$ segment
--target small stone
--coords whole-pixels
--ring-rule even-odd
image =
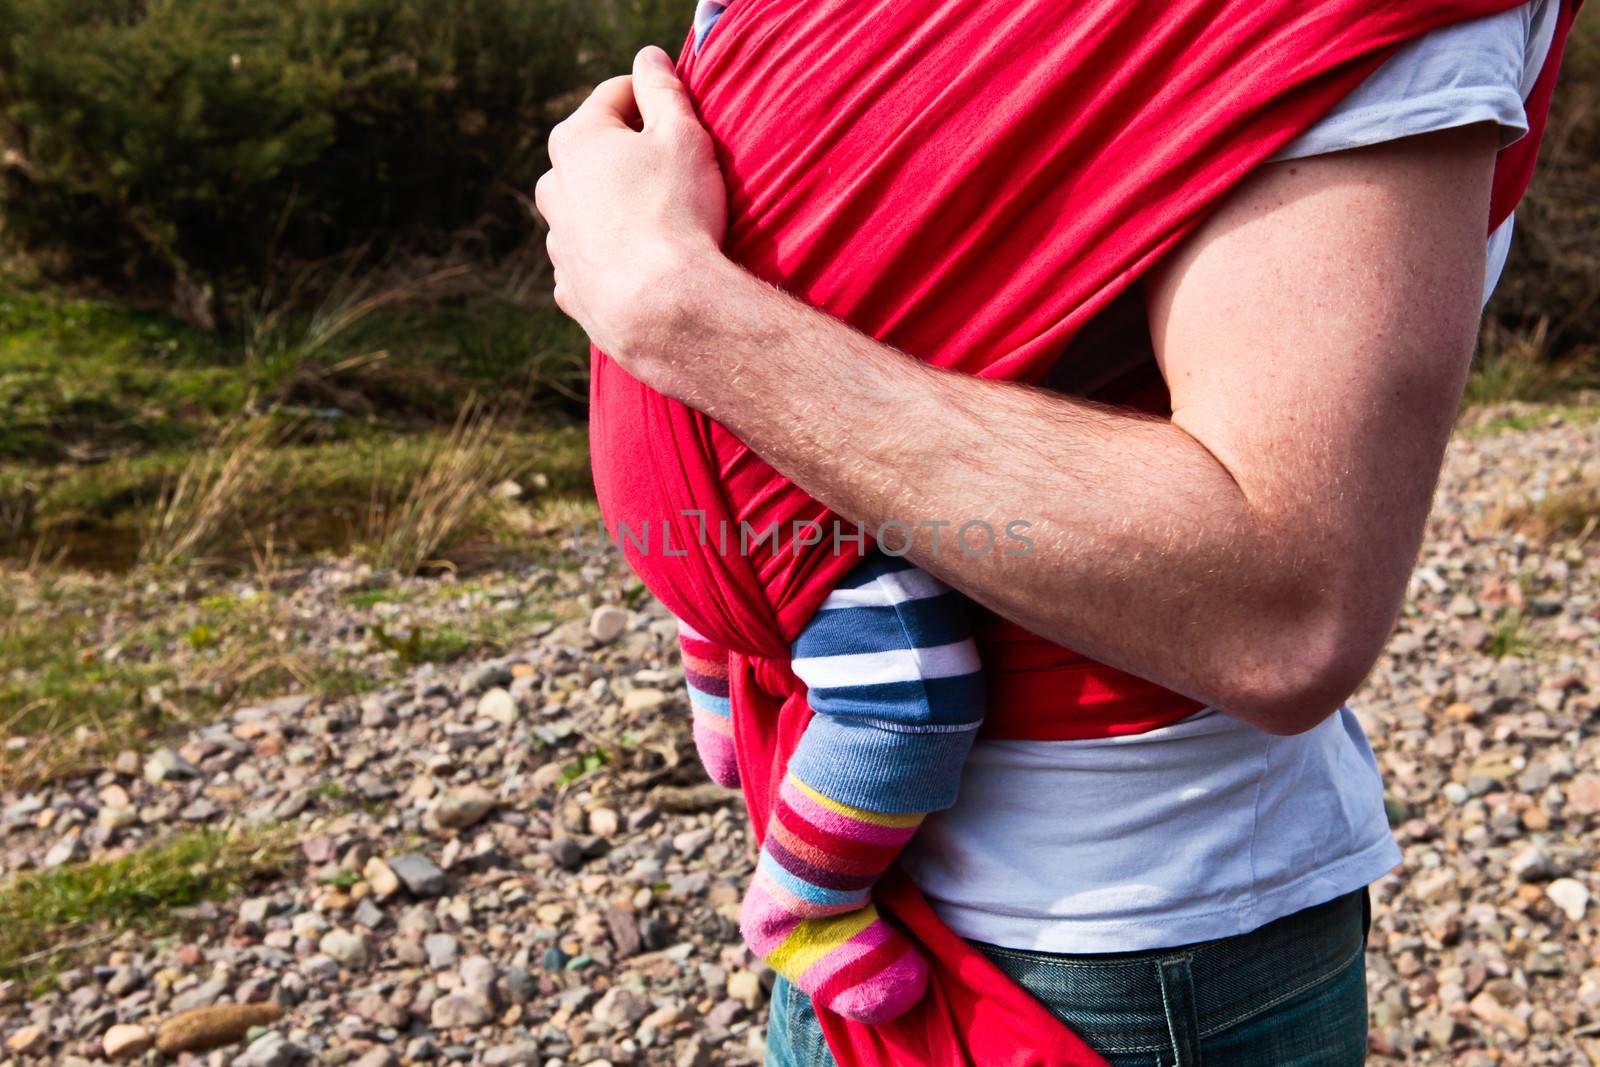
[[[696,1036],[684,1042],[679,1047],[673,1062],[675,1067],[709,1067],[711,1060],[710,1053],[705,1042]]]
[[[319,950],[343,966],[356,971],[366,966],[370,958],[370,951],[365,938],[358,934],[336,927],[323,936],[319,943]]]
[[[1565,793],[1566,806],[1574,813],[1585,815],[1592,815],[1600,813],[1600,776],[1584,774],[1576,777],[1568,784]]]
[[[714,1029],[726,1029],[744,1017],[747,1013],[743,1004],[730,998],[721,1001],[706,1014],[705,1021],[708,1026]]]
[[[520,715],[516,700],[506,689],[496,686],[485,692],[479,699],[477,705],[478,715],[504,725],[511,725],[519,721]]]
[[[102,1046],[106,1057],[112,1060],[131,1059],[142,1055],[153,1046],[153,1037],[143,1026],[128,1024],[117,1024],[107,1030],[102,1039]]]
[[[674,836],[672,842],[674,849],[685,858],[694,858],[711,840],[715,833],[708,827],[701,827],[696,829],[685,831]]]
[[[1509,871],[1519,882],[1530,883],[1550,880],[1557,873],[1550,857],[1545,851],[1537,846],[1529,846],[1515,855],[1509,863]]]
[[[395,1004],[381,995],[373,994],[365,997],[354,1006],[356,1014],[380,1026],[386,1026],[399,1029],[405,1026],[409,1014],[403,1005]]]
[[[629,714],[640,715],[654,711],[666,704],[669,698],[668,694],[660,689],[649,687],[632,689],[623,699],[623,710]]]
[[[168,1056],[187,1051],[192,1052],[206,1051],[237,1042],[254,1026],[271,1024],[283,1015],[282,1008],[271,1002],[262,1004],[224,1004],[199,1008],[173,1016],[161,1024],[156,1034],[156,1048]]]
[[[1481,992],[1470,1001],[1469,1007],[1473,1015],[1483,1021],[1504,1031],[1512,1036],[1525,1041],[1529,1034],[1528,1024],[1518,1015],[1503,1005],[1488,990]]]
[[[493,664],[483,664],[468,671],[462,678],[460,685],[460,691],[467,696],[477,695],[493,687],[501,687],[511,684],[513,677],[510,670],[503,665]]]
[[[614,907],[607,910],[605,920],[619,959],[624,959],[637,954],[641,950],[642,940],[636,917],[630,909],[623,907]]]
[[[445,793],[435,802],[431,810],[433,818],[438,826],[448,829],[462,829],[477,824],[493,810],[497,802],[495,796],[487,790],[477,786],[469,786],[463,789]]]
[[[338,850],[337,842],[329,836],[324,834],[320,834],[311,837],[302,842],[301,847],[303,853],[311,863],[320,865],[330,863],[336,858]]]
[[[111,830],[117,830],[129,828],[137,822],[138,815],[136,810],[128,805],[120,807],[102,807],[97,815],[97,822],[102,826]]]
[[[370,729],[380,729],[394,725],[397,721],[395,715],[383,701],[372,699],[363,702],[360,720],[362,727]]]
[[[399,1067],[399,1061],[391,1050],[381,1046],[370,1049],[359,1059],[354,1062],[353,1067]]]
[[[614,809],[606,808],[598,808],[588,814],[588,823],[590,832],[602,837],[614,837],[620,827],[620,816]]]
[[[592,1016],[596,1024],[606,1029],[615,1030],[632,1026],[650,1012],[652,1007],[648,999],[639,991],[623,986],[614,986],[605,993],[593,1008]]]
[[[204,982],[187,990],[173,999],[171,1006],[174,1011],[186,1011],[211,1005],[228,992],[231,983],[228,973],[216,973]]]
[[[439,998],[433,1002],[430,1013],[431,1025],[436,1029],[473,1028],[486,1024],[492,1017],[488,1005],[465,993],[451,993]]]
[[[154,785],[170,780],[189,780],[199,777],[201,771],[189,761],[170,748],[161,748],[151,754],[145,763],[143,773],[146,780]]]
[[[516,1044],[498,1046],[488,1050],[484,1055],[482,1061],[485,1067],[538,1067],[542,1062],[539,1046],[533,1042],[524,1042]]]
[[[27,1025],[13,1032],[6,1040],[6,1046],[11,1052],[21,1055],[31,1055],[44,1049],[49,1043],[48,1033],[43,1026],[35,1025]]]
[[[252,1042],[244,1054],[234,1059],[232,1067],[295,1067],[310,1060],[312,1056],[306,1049],[275,1032],[269,1032]]]
[[[1570,877],[1557,878],[1545,887],[1546,894],[1566,915],[1574,924],[1582,919],[1586,911],[1589,898],[1589,892],[1584,884]]]
[[[257,929],[263,926],[272,912],[272,899],[264,897],[248,899],[240,905],[238,915],[240,924],[253,929]]]
[[[401,890],[401,880],[385,860],[378,856],[371,856],[364,865],[362,874],[376,896],[381,899],[387,899]]]
[[[53,846],[43,857],[42,866],[46,868],[55,868],[63,866],[80,858],[82,853],[82,843],[80,838],[76,836],[70,836],[63,839]]]
[[[582,865],[584,858],[583,848],[576,840],[562,836],[551,841],[547,847],[548,853],[562,869],[575,870]]]
[[[463,991],[482,1001],[492,1009],[495,1005],[495,983],[498,976],[498,968],[492,960],[483,956],[473,956],[463,960],[458,970],[461,979]]]
[[[412,894],[421,897],[435,897],[443,894],[449,883],[444,872],[428,858],[417,853],[404,853],[390,858],[388,865]]]
[[[761,986],[759,976],[745,969],[731,974],[727,981],[727,992],[728,996],[742,1003],[747,1010],[754,1011],[761,999]]]
[[[433,933],[425,938],[423,944],[430,966],[437,970],[443,970],[453,967],[459,955],[459,942],[454,936],[446,933]]]
[[[526,1004],[534,998],[537,992],[537,987],[532,976],[524,967],[512,966],[496,982],[496,991],[501,1001],[510,1004]]]
[[[588,627],[590,636],[596,641],[602,644],[607,644],[616,640],[626,629],[628,621],[628,613],[623,609],[613,606],[601,606],[592,613]]]

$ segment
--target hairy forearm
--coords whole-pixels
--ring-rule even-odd
[[[916,531],[911,558],[1003,616],[1090,656],[1272,728],[1303,729],[1338,705],[1344,677],[1325,678],[1323,644],[1348,644],[1347,635],[1328,632],[1335,578],[1272,510],[1252,503],[1227,467],[1176,423],[1025,387],[941,372],[886,347],[721,261],[701,270],[672,320],[646,342],[684,366],[679,397],[723,422],[775,467],[836,511],[871,531],[892,520]],[[1016,519],[1028,522],[1031,551],[968,554],[954,540],[957,527],[974,519],[1000,532]],[[696,376],[688,369],[705,363],[714,352],[719,374]]]

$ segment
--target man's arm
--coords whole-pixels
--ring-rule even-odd
[[[607,294],[568,274],[565,304],[632,373],[716,417],[783,473],[840,513],[874,528],[886,520],[1031,521],[1035,548],[1026,557],[935,552],[925,529],[911,554],[918,563],[1006,617],[1083,653],[1211,704],[1271,732],[1294,733],[1319,723],[1358,686],[1386,639],[1405,589],[1466,372],[1478,320],[1494,133],[1484,125],[1265,168],[1224,204],[1147,283],[1153,336],[1174,403],[1171,420],[1147,418],[1028,388],[933,370],[768,287],[714,252],[714,242],[684,236],[683,220],[656,235],[632,286]],[[572,185],[561,181],[562,158],[540,189],[558,269],[603,258],[579,233],[601,157],[586,156],[574,131]],[[674,151],[688,104],[658,70],[636,67],[633,83],[645,116],[643,135]]]

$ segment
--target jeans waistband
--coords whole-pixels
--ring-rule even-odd
[[[1202,1037],[1230,1027],[1331,977],[1364,950],[1371,906],[1364,888],[1282,918],[1246,934],[1171,948],[1142,952],[1080,955],[1035,952],[974,943],[1007,975],[1066,1020],[1081,1035],[1104,1051],[1132,1051],[1161,1046],[1168,1038],[1168,983],[1163,977],[1180,961]]]

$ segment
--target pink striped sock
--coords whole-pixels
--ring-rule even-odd
[[[679,620],[679,642],[686,683],[693,711],[693,735],[699,758],[714,782],[732,788],[740,784],[729,702],[728,651],[703,637]]]
[[[741,906],[741,932],[749,948],[821,1006],[867,1023],[885,1022],[909,1009],[924,993],[929,975],[926,961],[910,942],[880,916],[870,898],[871,886],[915,831],[921,815],[882,815],[833,801],[790,775],[783,782],[767,831],[755,877]]]

